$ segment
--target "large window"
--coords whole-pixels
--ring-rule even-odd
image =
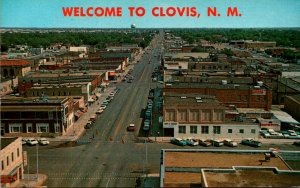
[[[39,123],[38,122],[36,126],[37,128],[37,133],[45,133],[49,132],[49,125],[47,124]]]
[[[2,171],[3,171],[5,167],[4,166],[4,161],[2,159],[1,163],[1,167]]]
[[[175,121],[175,110],[166,110],[166,114],[165,115],[166,121]]]
[[[207,126],[201,126],[201,133],[204,134],[209,134],[209,127]]]
[[[214,120],[216,121],[220,121],[218,122],[223,121],[223,111],[221,110],[216,110],[214,111],[215,115],[214,113]]]
[[[27,133],[31,133],[32,131],[32,123],[26,123],[26,129]]]
[[[202,113],[202,121],[210,121],[211,119],[211,111],[209,110],[203,110]]]
[[[190,126],[190,133],[193,134],[197,134],[197,126]]]
[[[187,121],[187,111],[185,110],[178,110],[178,121],[184,122]]]
[[[220,134],[221,132],[221,127],[219,126],[213,126],[213,133],[216,134]]]
[[[232,129],[228,129],[228,133],[232,133],[233,132]]]
[[[251,129],[251,133],[254,134],[256,133],[256,130],[255,129]]]
[[[239,133],[243,134],[244,133],[244,129],[239,129]]]
[[[184,134],[186,133],[186,126],[179,126],[179,133]]]
[[[20,133],[22,130],[22,124],[20,123],[12,123],[14,124],[9,124],[9,132],[12,133]]]
[[[190,110],[190,121],[199,121],[199,110]]]

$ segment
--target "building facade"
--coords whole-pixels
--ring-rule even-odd
[[[73,105],[74,105],[73,98],[69,97],[41,98],[36,98],[7,97],[1,99],[1,135],[10,136],[45,136],[64,135],[68,129],[74,128],[73,125],[74,121],[75,121]]]
[[[20,181],[23,177],[23,170],[24,172],[23,163],[23,159],[22,142],[21,137],[17,138],[17,137],[13,138],[1,138],[1,150],[0,154],[1,168],[1,187],[16,187]]]
[[[163,123],[164,133],[169,134],[173,132],[172,136],[180,138],[190,138],[213,139],[223,139],[228,138],[233,139],[254,138],[258,138],[260,128],[259,124],[246,122],[241,120],[234,121],[225,119],[225,107],[218,102],[213,96],[181,95],[171,94],[169,93],[164,95],[163,117],[164,121]]]

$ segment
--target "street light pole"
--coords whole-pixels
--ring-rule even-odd
[[[36,144],[36,148],[37,160],[37,171],[36,169],[37,177],[37,182],[39,180],[38,173],[38,144]]]

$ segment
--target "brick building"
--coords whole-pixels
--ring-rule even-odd
[[[229,83],[225,80],[220,83],[216,84],[210,83],[193,82],[187,83],[179,82],[165,83],[164,92],[170,92],[182,94],[186,94],[193,93],[203,95],[211,95],[215,96],[218,101],[222,104],[226,106],[235,105],[233,106],[244,108],[262,108],[268,110],[271,108],[272,100],[272,90],[268,87],[264,85],[259,86],[252,84],[233,84]]]
[[[30,98],[14,97],[8,96],[1,99],[1,134],[7,136],[42,136],[59,135],[63,135],[67,130],[73,126],[74,118],[74,102],[73,98],[69,97],[41,98]]]
[[[27,73],[31,71],[30,62],[23,60],[0,60],[1,74],[1,78],[13,78],[21,76],[21,77],[26,75]]]
[[[183,94],[165,93],[164,98],[163,113],[163,117],[164,121],[163,124],[164,132],[169,135],[176,137],[183,138],[200,138],[204,139],[223,138],[239,139],[246,138],[257,138],[259,130],[259,125],[255,123],[250,123],[240,119],[236,121],[228,119],[225,119],[225,110],[226,108],[217,101],[214,96],[205,95],[189,94]]]

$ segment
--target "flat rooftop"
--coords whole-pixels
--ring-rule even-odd
[[[1,145],[0,143],[1,149],[1,150],[5,148],[7,146],[13,142],[17,139],[17,137],[11,138],[3,138],[2,136],[1,141]]]
[[[207,181],[207,187],[290,187],[295,186],[299,187],[300,183],[300,173],[278,174],[271,170],[258,170],[250,169],[248,170],[237,170],[233,172],[204,172],[206,183]]]
[[[223,186],[228,187],[239,186],[238,182],[236,184],[230,179],[233,179],[237,182],[241,181],[241,186],[245,186],[247,187],[252,185],[257,186],[269,185],[265,184],[263,180],[260,184],[260,179],[265,179],[266,183],[270,180],[274,179],[275,183],[270,185],[284,186],[295,185],[293,184],[288,184],[284,181],[291,179],[292,180],[299,178],[295,182],[300,182],[300,173],[295,177],[291,175],[283,175],[278,173],[274,174],[272,170],[280,172],[293,172],[283,159],[279,156],[275,157],[271,157],[270,161],[265,162],[265,152],[271,153],[269,150],[221,150],[199,149],[177,150],[179,149],[167,149],[162,151],[163,156],[162,158],[163,162],[161,167],[162,169],[160,176],[161,176],[161,186],[168,187],[188,187],[195,186],[199,187],[203,184],[201,176],[202,171],[206,174],[210,173],[207,177],[207,184],[212,187],[216,187]],[[229,184],[220,184],[221,178]],[[252,171],[245,170],[243,169],[252,168]],[[221,172],[218,174],[214,171]],[[234,173],[234,170],[239,170]],[[228,171],[232,173],[228,174],[227,175]]]
[[[225,84],[217,83],[219,84],[209,83],[185,82],[169,82],[171,83],[166,82],[165,85],[166,88],[204,88],[223,89],[252,89],[257,90],[255,89],[262,90],[260,89],[268,90],[270,89],[265,86],[260,86],[259,88],[255,88],[253,84],[231,84],[229,83]]]
[[[213,96],[206,95],[192,94],[182,94],[170,93],[166,92],[164,96],[164,105],[168,106],[181,105],[188,105],[186,106],[195,105],[199,106],[202,105],[219,106],[220,104],[218,100]]]
[[[238,152],[234,153],[226,152],[165,152],[165,167],[188,167],[211,168],[230,168],[233,166],[257,166],[276,167],[281,170],[289,170],[289,168],[281,158],[273,158],[268,162],[260,162],[265,159],[264,152],[258,153],[246,153]]]
[[[1,106],[3,106],[7,104],[10,105],[8,104],[25,103],[45,103],[49,104],[54,103],[61,103],[68,98],[70,98],[69,96],[65,96],[49,97],[45,97],[44,100],[42,98],[38,97],[29,97],[23,98],[25,97],[11,96],[8,95],[1,98]]]

